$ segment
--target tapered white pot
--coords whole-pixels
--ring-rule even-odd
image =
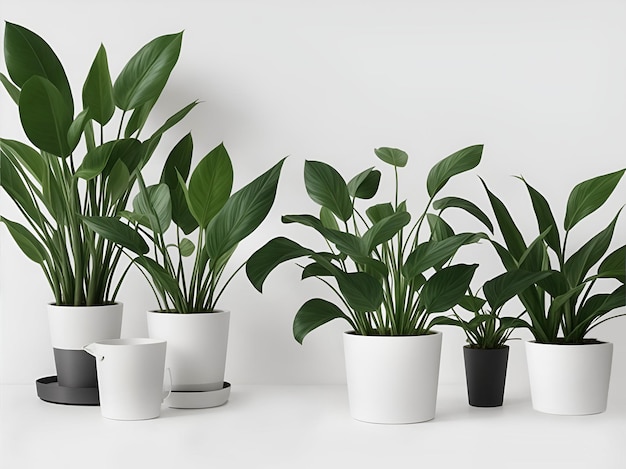
[[[533,409],[545,413],[565,415],[582,415],[600,413],[606,411],[613,350],[613,343],[601,342],[578,345],[544,344],[533,341],[526,343],[526,349]]]
[[[433,419],[435,415],[441,350],[442,335],[438,331],[428,335],[412,336],[363,336],[348,332],[344,334],[344,345],[348,393],[351,414],[354,419],[372,423],[399,424],[422,422]]]
[[[219,311],[208,313],[189,313],[185,314],[149,311],[147,317],[149,338],[167,340],[166,367],[170,369],[172,380],[172,391],[192,392],[221,390],[224,386],[224,380],[230,311]]]

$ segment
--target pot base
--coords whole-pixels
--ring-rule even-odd
[[[189,392],[179,391],[172,391],[170,395],[164,402],[168,407],[172,408],[189,409],[208,408],[217,407],[226,404],[229,398],[231,389],[231,383],[224,382],[222,389],[210,391],[193,391]]]
[[[57,376],[50,376],[36,380],[36,384],[37,394],[40,399],[44,401],[57,404],[91,406],[97,406],[100,404],[98,391],[98,387],[91,387],[75,388],[60,386],[57,380]]]

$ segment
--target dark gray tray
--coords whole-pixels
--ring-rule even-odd
[[[37,396],[44,401],[58,404],[73,405],[98,406],[99,402],[98,387],[82,388],[72,388],[59,386],[57,380],[57,376],[51,376],[38,379],[36,382]]]

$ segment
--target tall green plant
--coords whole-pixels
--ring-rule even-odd
[[[575,186],[569,195],[563,224],[564,234],[560,232],[549,204],[543,195],[521,178],[529,194],[540,234],[527,246],[521,233],[503,202],[483,183],[505,243],[492,242],[505,268],[510,271],[520,269],[532,272],[550,272],[548,276],[518,295],[530,317],[530,323],[525,323],[539,343],[583,344],[587,334],[599,324],[624,314],[608,314],[626,304],[625,273],[626,245],[622,245],[607,255],[613,236],[619,212],[606,227],[570,255],[567,251],[567,244],[573,229],[580,221],[604,205],[617,186],[626,170],[622,170],[589,179]],[[601,283],[608,287],[611,283],[618,286],[608,293],[595,293]]]
[[[167,120],[148,138],[140,140],[140,135],[178,59],[181,47],[182,33],[161,36],[149,42],[132,57],[113,83],[109,70],[106,49],[100,46],[82,87],[82,111],[75,113],[73,95],[64,69],[56,54],[42,38],[24,27],[7,22],[5,26],[4,55],[9,78],[0,73],[0,80],[17,106],[22,127],[31,145],[6,138],[0,139],[0,186],[17,206],[27,224],[0,217],[18,246],[28,258],[41,266],[58,305],[100,305],[115,301],[120,279],[115,275],[122,251],[113,243],[86,228],[82,216],[113,216],[124,210],[139,172],[150,159],[164,133],[186,116],[197,102],[190,103]],[[129,229],[118,234],[129,239],[137,251],[148,252],[148,246]]]
[[[476,145],[459,151],[440,161],[430,170],[427,180],[428,203],[412,222],[406,202],[400,201],[398,169],[407,165],[408,156],[404,151],[392,148],[380,148],[374,151],[378,158],[393,167],[395,179],[395,196],[393,202],[374,204],[363,212],[357,208],[357,202],[370,199],[377,194],[381,177],[380,171],[370,168],[358,174],[347,183],[335,169],[323,162],[306,161],[304,171],[305,188],[312,200],[321,206],[319,218],[311,215],[287,215],[282,217],[283,223],[296,223],[312,228],[326,240],[328,251],[316,251],[283,237],[274,238],[250,257],[246,269],[249,279],[259,291],[270,272],[283,262],[302,257],[308,258],[311,262],[302,268],[302,279],[313,277],[329,286],[339,299],[341,307],[324,299],[317,298],[307,301],[296,313],[293,327],[294,337],[300,343],[308,333],[332,319],[342,319],[348,322],[355,332],[362,335],[410,335],[427,334],[432,326],[431,315],[447,311],[463,298],[477,265],[451,264],[452,258],[461,246],[477,242],[486,235],[479,233],[454,234],[451,227],[437,214],[429,212],[432,204],[437,211],[446,207],[458,207],[470,213],[491,228],[488,218],[479,208],[465,199],[450,197],[434,201],[436,196],[453,176],[477,167],[482,155],[482,145]],[[430,227],[427,240],[420,242],[425,220]]]
[[[227,265],[239,243],[254,231],[266,217],[274,202],[283,160],[232,195],[233,171],[231,160],[224,146],[220,144],[200,161],[191,175],[187,186],[193,147],[192,137],[189,133],[172,150],[163,170],[160,183],[148,187],[139,176],[140,193],[132,200],[133,211],[120,212],[126,223],[114,217],[87,217],[83,220],[94,231],[104,238],[116,243],[138,257],[133,259],[146,273],[161,310],[180,313],[213,312],[224,290],[243,264],[231,274],[226,281],[221,281]],[[192,256],[191,269],[184,259]],[[195,232],[195,243],[187,236]],[[147,244],[151,246],[150,252],[142,247]],[[166,238],[171,227],[170,240]]]

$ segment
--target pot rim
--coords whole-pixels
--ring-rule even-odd
[[[584,339],[590,341],[594,341],[580,344],[575,344],[553,343],[546,343],[538,342],[535,340],[531,340],[525,342],[528,344],[532,344],[532,346],[557,347],[584,347],[595,346],[612,345],[612,342],[607,341],[603,341],[595,339]]]
[[[147,311],[148,314],[155,314],[185,317],[188,316],[212,315],[230,313],[230,310],[220,309],[208,312],[199,312],[181,313],[177,311],[150,310]]]
[[[438,335],[442,335],[442,332],[433,330],[426,334],[408,335],[364,335],[358,334],[353,330],[348,331],[344,331],[344,335],[348,336],[365,338],[378,339],[398,339],[417,338],[430,337]]]
[[[509,349],[510,347],[511,346],[505,344],[501,346],[496,348],[479,348],[473,347],[470,345],[464,345],[463,348],[468,350],[483,351],[497,351]]]
[[[99,305],[59,305],[55,303],[51,302],[47,303],[48,306],[52,306],[56,308],[97,308],[110,307],[120,305],[124,306],[122,302],[115,301],[117,302],[113,302]]]

